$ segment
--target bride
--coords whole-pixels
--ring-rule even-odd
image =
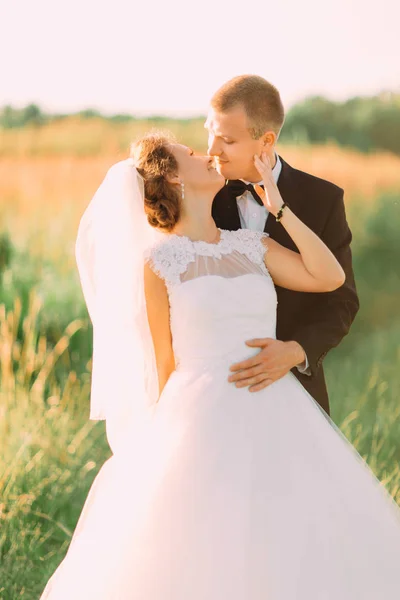
[[[266,207],[293,239],[300,253],[285,249],[262,232],[218,230],[211,216],[212,199],[225,182],[210,160],[159,134],[147,134],[133,148],[132,158],[112,165],[81,220],[75,249],[83,291],[93,325],[93,362],[90,419],[106,419],[107,435],[113,454],[101,468],[89,492],[66,556],[46,585],[41,600],[371,600],[399,597],[400,509],[350,443],[292,373],[254,393],[231,380],[230,365],[258,352],[244,340],[275,336],[277,302],[274,284],[303,292],[326,292],[343,285],[344,272],[329,249],[285,204],[273,179],[267,156],[253,157],[266,188],[258,190]]]

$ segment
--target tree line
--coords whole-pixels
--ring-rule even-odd
[[[295,105],[288,111],[280,137],[281,142],[306,144],[334,142],[342,146],[352,147],[364,152],[376,150],[385,150],[400,155],[400,93],[387,92],[371,97],[359,96],[351,98],[343,102],[336,102],[321,96],[310,97]],[[0,111],[0,127],[6,129],[23,127],[29,125],[40,127],[53,121],[68,118],[69,114],[45,114],[37,104],[30,104],[21,110],[8,105]],[[87,109],[74,114],[83,119],[100,118],[114,122],[127,122],[139,119],[129,114],[118,114],[111,116],[104,116],[98,110]],[[152,117],[152,121],[163,120],[165,123],[165,117]]]

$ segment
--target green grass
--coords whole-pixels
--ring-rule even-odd
[[[332,352],[326,359],[325,368],[331,401],[331,415],[334,421],[366,460],[378,477],[384,480],[390,492],[400,505],[400,404],[399,400],[400,380],[400,320],[387,330],[372,333],[363,337],[362,342],[347,350],[347,344],[343,341],[342,348]]]
[[[44,266],[28,253],[14,247],[10,238],[4,235],[0,242],[1,289],[3,305],[0,309],[1,357],[0,418],[0,439],[4,442],[0,465],[0,600],[37,599],[47,580],[64,556],[87,493],[96,474],[110,453],[105,437],[104,424],[88,421],[88,402],[90,386],[90,328],[76,271],[65,272],[65,268],[48,260]],[[353,248],[356,277],[362,306],[350,333],[338,348],[329,353],[325,362],[333,418],[400,505],[400,401],[400,316],[398,312],[400,281],[397,269],[400,259],[398,236],[400,218],[397,198],[389,196],[378,201],[368,210],[354,204],[349,215],[354,236]]]

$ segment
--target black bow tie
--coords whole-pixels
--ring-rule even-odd
[[[241,196],[247,189],[251,193],[253,197],[260,206],[264,206],[263,202],[255,190],[252,183],[247,184],[240,180],[228,180],[226,185],[232,192],[236,197]],[[259,186],[264,189],[263,185]]]

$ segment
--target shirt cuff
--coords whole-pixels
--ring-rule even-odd
[[[309,362],[307,356],[307,354],[305,360],[305,361],[299,365],[297,365],[297,368],[300,373],[310,376],[311,375],[311,371],[309,367]]]

